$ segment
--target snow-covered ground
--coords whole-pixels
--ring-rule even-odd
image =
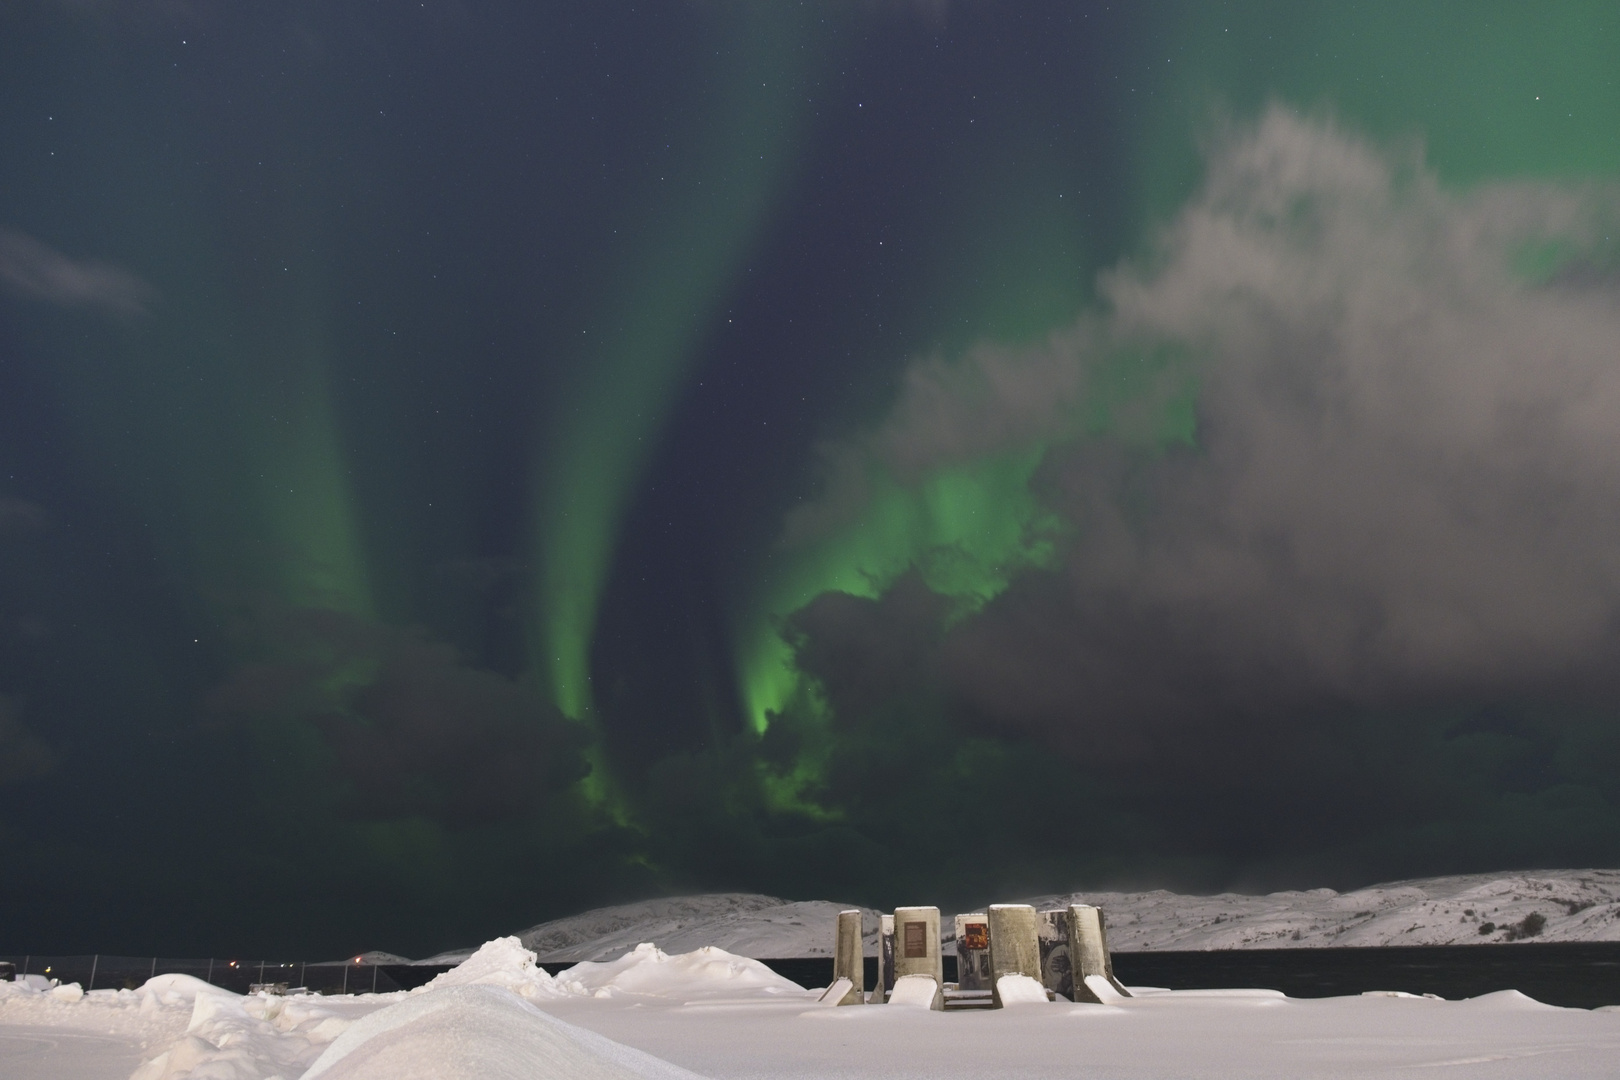
[[[1109,1006],[1037,1002],[1003,1010],[946,1014],[896,1005],[833,1008],[754,961],[709,948],[672,956],[646,944],[611,962],[580,964],[553,978],[514,937],[488,943],[469,961],[414,992],[358,997],[239,997],[182,976],[160,976],[141,990],[94,992],[0,983],[0,1075],[9,1080],[270,1080],[642,1080],[838,1078],[989,1077],[1219,1078],[1407,1077],[1431,1068],[1453,1077],[1612,1077],[1620,1057],[1620,1008],[1590,1011],[1544,1006],[1510,990],[1458,1003],[1391,993],[1304,1001],[1263,990],[1167,992],[1137,987],[1138,997]]]
[[[1541,927],[1535,938],[1544,941],[1620,940],[1620,871],[1593,869],[1441,877],[1378,885],[1342,894],[1326,889],[1257,895],[1186,895],[1159,890],[1139,892],[1090,892],[1022,898],[992,897],[985,902],[1029,902],[1043,908],[1090,902],[1106,911],[1112,947],[1118,950],[1188,950],[1233,948],[1464,944],[1525,940],[1526,918],[1540,915]],[[545,962],[614,959],[641,942],[654,942],[667,952],[683,952],[708,944],[746,956],[769,958],[830,956],[835,912],[855,905],[819,901],[794,902],[756,894],[715,894],[662,899],[598,909],[531,927],[517,936]],[[867,953],[874,954],[878,913],[866,909]],[[447,952],[427,962],[456,963],[473,950]],[[954,932],[950,918],[941,923],[947,938]]]

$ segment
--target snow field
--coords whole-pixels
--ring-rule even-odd
[[[85,993],[0,983],[0,1075],[9,1080],[127,1076],[134,1080],[629,1080],[841,1078],[989,1078],[1084,1077],[1149,1080],[1192,1077],[1310,1078],[1405,1077],[1440,1068],[1447,1077],[1614,1077],[1620,1056],[1620,1008],[1592,1011],[1548,1007],[1510,990],[1459,1003],[1390,993],[1301,1001],[1268,990],[1168,991],[1136,987],[1137,996],[1101,1006],[1031,1000],[1014,1008],[956,1013],[890,1006],[831,1007],[754,961],[712,947],[672,956],[646,943],[612,962],[584,963],[551,978],[515,937],[490,941],[461,966],[413,992],[355,997],[233,995],[184,976],[160,976],[138,990]]]

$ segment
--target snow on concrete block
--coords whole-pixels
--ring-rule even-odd
[[[1108,984],[1116,998],[1131,996],[1113,974],[1103,914],[1100,908],[1090,905],[1070,905],[1070,923],[1071,931],[1070,956],[1074,974],[1074,1000],[1098,1002],[1106,1000],[1098,997],[1092,987],[1092,976],[1098,977]]]
[[[1006,1008],[1034,1004],[1047,1004],[1049,1000],[1045,989],[1038,980],[1023,974],[1008,974],[996,979],[995,994],[1000,1007]]]
[[[943,987],[943,966],[940,943],[940,915],[937,907],[902,907],[894,911],[895,971],[897,979],[909,975],[927,975]]]
[[[955,919],[958,988],[963,991],[986,991],[990,989],[991,972],[989,965],[989,929],[987,913],[956,914]]]
[[[863,914],[858,908],[840,912],[837,918],[834,957],[834,982],[842,981],[847,985],[844,995],[834,1003],[841,1005],[858,1005],[864,1003],[864,952],[862,944]]]
[[[818,1004],[826,1006],[837,1006],[851,1003],[847,999],[851,993],[858,993],[848,978],[841,977],[834,980],[818,999]]]
[[[1039,985],[1041,975],[1036,912],[1031,905],[991,905],[988,909],[990,966],[994,981],[992,985],[993,1000],[998,1008],[1002,1003],[999,996],[1000,981],[1005,975],[1025,975]]]
[[[1099,975],[1086,975],[1082,982],[1087,994],[1085,999],[1097,1004],[1112,1004],[1132,996],[1106,977]],[[1083,997],[1077,993],[1077,998]]]
[[[920,974],[900,975],[888,1000],[889,1005],[943,1011],[944,1005],[942,985],[930,975]]]

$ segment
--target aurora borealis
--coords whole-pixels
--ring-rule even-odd
[[[19,951],[338,954],[376,946],[416,956],[589,906],[672,890],[741,889],[872,903],[975,903],[995,889],[1350,887],[1402,875],[1616,862],[1620,849],[1620,206],[1620,6],[1610,3],[987,2],[231,4],[218,0],[23,0],[0,9],[0,859],[0,920]]]

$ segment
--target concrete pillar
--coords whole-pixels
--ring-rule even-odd
[[[1021,975],[1032,979],[1039,985],[1041,975],[1036,913],[1030,905],[992,905],[988,908],[989,948],[993,1000],[998,1008],[1003,1004],[998,983],[1001,978],[1011,975]]]
[[[892,915],[880,915],[880,927],[878,977],[872,996],[873,1003],[885,1003],[893,990],[895,982],[895,960],[894,919]]]
[[[864,1004],[864,953],[862,941],[862,912],[857,909],[840,911],[837,917],[833,980],[846,979],[850,985],[850,990],[837,1001],[838,1005]]]
[[[1071,913],[1068,908],[1038,911],[1037,916],[1037,930],[1040,959],[1041,981],[1044,988],[1072,1001],[1074,992],[1070,951],[1071,925]]]
[[[956,914],[955,919],[958,989],[964,991],[990,991],[989,942],[988,918],[985,913]]]
[[[894,911],[894,967],[897,983],[908,976],[927,976],[932,979],[938,991],[943,991],[943,968],[939,929],[940,915],[937,907],[902,907]],[[942,1008],[942,1000],[936,995],[934,1008]]]
[[[1127,997],[1132,996],[1114,976],[1106,935],[1105,922],[1101,909],[1090,905],[1070,905],[1071,942],[1070,950],[1074,987],[1074,1000],[1101,1003],[1109,990],[1120,996]],[[1101,981],[1088,988],[1086,984],[1088,979],[1096,979]]]

